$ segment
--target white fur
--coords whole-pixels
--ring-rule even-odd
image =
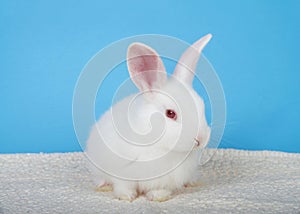
[[[97,186],[112,185],[114,193],[118,198],[131,201],[143,192],[149,200],[161,201],[166,200],[177,190],[188,184],[196,182],[197,160],[199,151],[194,149],[197,138],[203,148],[208,142],[210,134],[210,129],[206,121],[203,101],[193,89],[190,82],[191,74],[185,69],[177,66],[176,74],[171,79],[167,80],[162,62],[157,53],[152,49],[143,44],[135,43],[128,48],[128,66],[131,77],[142,93],[129,96],[112,107],[102,116],[92,129],[87,144],[86,153],[91,162],[90,166]],[[189,48],[180,61],[196,63],[193,60],[187,60],[186,57],[192,57],[198,59],[202,49],[211,37],[204,37],[193,45],[194,49]],[[177,120],[175,121],[165,116],[166,109],[171,109],[177,112]],[[149,165],[139,165],[140,161],[144,161]],[[151,73],[147,73],[147,69],[151,69]],[[149,142],[156,142],[149,146]],[[191,67],[196,66],[192,63]]]

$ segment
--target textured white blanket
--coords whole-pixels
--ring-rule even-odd
[[[202,185],[192,188],[187,188],[184,192],[165,202],[150,202],[141,197],[132,202],[120,201],[113,198],[112,193],[101,193],[95,191],[89,176],[89,172],[85,166],[85,159],[83,153],[45,154],[22,154],[0,155],[0,213],[229,213],[300,213],[300,154],[292,154],[266,151],[252,152],[236,150],[223,150],[219,149],[215,151],[206,151],[206,155],[215,154],[211,160],[200,169],[203,171],[201,179]]]

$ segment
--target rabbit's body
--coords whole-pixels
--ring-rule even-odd
[[[134,43],[128,50],[128,66],[132,80],[142,92],[127,97],[106,111],[92,129],[87,144],[86,153],[91,162],[91,168],[95,183],[100,187],[111,185],[116,196],[121,199],[132,200],[139,194],[145,194],[149,200],[163,201],[169,198],[173,193],[187,185],[197,181],[197,162],[199,153],[195,148],[205,146],[208,142],[210,134],[210,129],[206,121],[203,101],[193,89],[191,83],[194,74],[188,73],[184,67],[179,65],[172,78],[168,79],[161,60],[154,50],[140,43]],[[190,49],[183,55],[182,60],[191,60],[186,58],[191,58],[192,68],[199,57],[202,49],[211,37],[207,36],[195,43],[198,55],[192,57]]]

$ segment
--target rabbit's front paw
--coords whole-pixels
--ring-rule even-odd
[[[183,186],[186,188],[190,188],[199,187],[205,185],[200,181],[195,181],[187,183]]]
[[[146,196],[148,200],[160,202],[163,202],[169,200],[171,197],[172,192],[168,190],[160,189],[162,190],[152,190],[148,192],[147,192]]]
[[[129,192],[131,193],[121,194],[117,194],[115,195],[117,199],[118,198],[119,200],[123,200],[131,202],[137,198],[137,193],[135,192]]]
[[[124,188],[122,188],[114,187],[114,193],[115,197],[119,199],[120,200],[124,200],[132,202],[133,200],[137,198],[137,191],[135,189],[127,188],[122,187]]]
[[[98,192],[109,192],[113,190],[113,188],[111,184],[105,183],[101,185],[98,185],[96,188],[97,193]]]

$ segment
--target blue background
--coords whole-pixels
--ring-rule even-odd
[[[80,150],[72,125],[72,97],[76,81],[83,67],[92,56],[102,48],[117,40],[133,35],[150,33],[171,35],[191,43],[208,32],[215,36],[204,52],[215,68],[223,84],[227,101],[227,127],[220,147],[256,150],[276,150],[292,152],[300,152],[300,133],[299,129],[300,115],[300,68],[299,64],[300,48],[300,1],[271,1],[263,0],[241,1],[110,1],[23,1],[1,0],[0,5],[0,102],[0,153],[31,152],[63,152]]]

